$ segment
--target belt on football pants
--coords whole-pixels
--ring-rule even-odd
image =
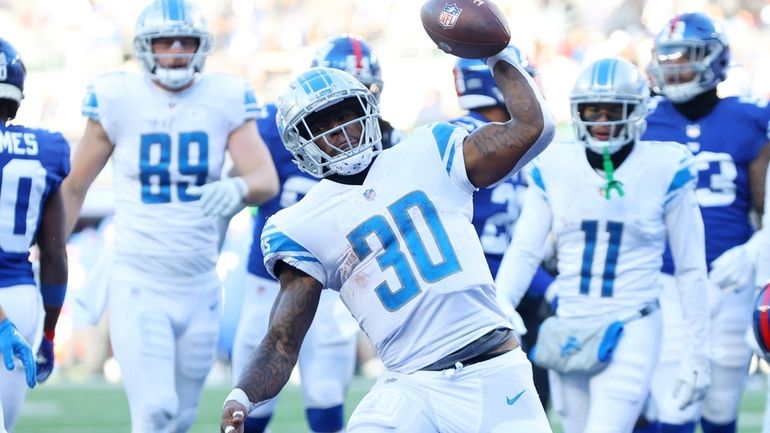
[[[513,335],[513,330],[506,328],[498,328],[493,330],[464,347],[457,351],[427,366],[419,369],[423,371],[440,371],[456,367],[458,362],[464,367],[491,359],[510,351],[510,350],[495,351],[495,349],[501,345]]]

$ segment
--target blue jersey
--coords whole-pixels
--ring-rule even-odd
[[[275,121],[277,108],[274,104],[267,104],[257,120],[258,130],[269,150],[278,173],[280,185],[280,190],[277,196],[260,205],[253,224],[254,229],[247,267],[248,272],[254,275],[265,278],[273,279],[264,267],[262,251],[260,247],[260,237],[267,219],[278,211],[295,203],[303,197],[311,187],[317,183],[318,179],[300,170],[292,160],[292,155],[285,147],[282,141]]]
[[[61,134],[39,129],[34,129],[16,125],[0,126],[0,287],[6,287],[22,284],[35,284],[31,264],[29,260],[29,249],[35,240],[40,223],[43,209],[52,192],[56,191],[69,172],[70,165],[69,152],[69,144]]]
[[[770,108],[767,102],[730,97],[721,100],[708,115],[695,121],[691,121],[678,112],[670,101],[661,99],[647,119],[647,128],[642,140],[673,141],[685,144],[695,156],[695,166],[698,171],[698,180],[696,193],[704,221],[706,242],[706,256],[708,265],[728,249],[746,242],[753,232],[749,217],[752,208],[748,169],[750,164],[757,156],[760,150],[768,141],[769,135]],[[669,250],[664,255],[663,271],[672,275],[674,267]]]
[[[521,211],[522,193],[527,186],[520,172],[505,181],[491,188],[480,189],[473,195],[473,215],[472,222],[480,239],[490,270],[493,276],[497,274],[502,258],[512,238],[515,223]],[[470,132],[491,121],[477,112],[471,111],[465,116],[451,120],[450,123],[461,126]]]

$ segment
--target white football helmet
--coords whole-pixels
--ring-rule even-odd
[[[276,121],[284,145],[294,155],[294,161],[303,171],[320,178],[333,174],[348,175],[359,173],[369,166],[372,159],[381,149],[382,138],[379,123],[379,109],[376,97],[360,82],[354,77],[346,72],[336,69],[324,67],[315,67],[302,74],[289,84],[289,88],[279,99]],[[307,118],[313,114],[338,104],[352,104],[353,109],[359,112],[359,117],[351,121],[316,135],[312,133]],[[344,133],[345,143],[339,147],[332,145],[328,138],[331,133]],[[356,124],[362,128],[361,137],[357,140],[349,135],[348,128]],[[334,155],[327,154],[315,143],[321,140],[336,150]]]
[[[137,57],[141,62],[145,70],[152,78],[167,87],[173,89],[177,89],[185,86],[193,80],[196,73],[202,72],[206,58],[212,49],[212,36],[207,29],[207,24],[199,9],[191,3],[185,0],[155,0],[140,13],[136,25],[136,35],[134,39],[134,48]],[[174,55],[188,58],[187,68],[162,68],[158,61],[159,55],[152,53],[152,41],[157,38],[168,38],[170,37],[193,37],[199,40],[198,48],[195,53]]]
[[[576,137],[593,151],[602,154],[606,148],[612,154],[628,143],[639,139],[646,125],[645,118],[649,96],[649,89],[647,81],[638,68],[628,61],[616,58],[598,60],[581,71],[570,94],[571,115]],[[582,106],[591,104],[622,104],[623,114],[619,120],[594,121],[582,119],[581,112]],[[610,126],[609,140],[599,140],[590,135],[589,128],[597,125]]]

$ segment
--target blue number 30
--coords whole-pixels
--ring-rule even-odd
[[[171,135],[164,133],[141,134],[140,143],[140,177],[142,202],[150,204],[165,203],[172,201],[171,194],[171,152],[172,146]],[[206,133],[201,131],[179,133],[178,160],[178,171],[180,175],[195,176],[194,184],[198,186],[203,185],[206,181],[208,173],[208,137]],[[187,193],[187,189],[191,182],[187,181],[176,181],[177,198],[181,201],[193,201],[198,199],[198,195],[191,195]],[[197,155],[191,150],[197,148]]]
[[[429,283],[436,282],[460,270],[460,263],[434,205],[423,191],[413,191],[389,206],[388,210],[396,224],[397,229],[405,241],[407,250],[413,260],[422,279]],[[369,235],[376,235],[384,249],[376,258],[381,270],[393,268],[401,284],[400,288],[392,290],[386,282],[382,282],[374,291],[387,310],[396,311],[421,292],[416,276],[402,250],[399,240],[385,217],[379,214],[370,218],[350,232],[347,237],[358,259],[363,260],[371,254],[372,250],[366,240]],[[419,211],[427,224],[442,259],[439,263],[433,263],[417,230],[414,221],[409,213],[412,208]]]

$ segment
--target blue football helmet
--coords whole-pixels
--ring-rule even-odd
[[[314,67],[299,76],[290,84],[288,89],[279,99],[276,121],[281,138],[285,146],[294,156],[294,162],[304,171],[316,177],[322,178],[336,173],[345,176],[359,173],[368,167],[373,157],[382,149],[382,138],[379,122],[379,110],[377,98],[357,79],[345,71],[324,67]],[[308,118],[318,112],[339,104],[345,104],[359,114],[357,118],[331,129],[316,134],[312,132]],[[329,139],[330,135],[342,133],[346,140],[342,146],[333,146]],[[351,136],[348,129],[354,125],[360,127],[362,132],[358,140]],[[335,150],[333,155],[327,154],[318,145],[322,141]]]
[[[14,118],[19,105],[23,97],[24,83],[26,75],[26,70],[20,56],[14,47],[4,39],[0,38],[0,99],[6,99],[15,103],[15,107],[10,114],[10,119]]]
[[[458,58],[453,70],[455,82],[455,89],[458,97],[460,108],[467,110],[495,106],[504,106],[505,104],[503,96],[496,83],[490,70],[482,60],[474,59]],[[530,76],[534,77],[536,73],[535,68],[528,61],[525,55],[516,47],[511,45],[517,61]]]
[[[755,300],[753,315],[753,326],[754,336],[758,346],[765,358],[770,361],[770,283],[760,290]]]
[[[185,0],[156,0],[141,12],[137,20],[134,47],[136,55],[151,78],[172,89],[182,88],[192,81],[196,73],[202,72],[206,58],[212,50],[213,40],[212,36],[207,29],[207,24],[199,9],[191,3]],[[190,37],[197,38],[199,42],[196,52],[192,54],[182,54],[172,55],[188,58],[187,66],[183,68],[164,68],[160,66],[158,60],[159,56],[152,51],[152,41],[157,38],[172,38],[175,37]]]
[[[576,137],[594,152],[602,154],[606,148],[610,153],[614,153],[623,146],[640,137],[646,126],[645,117],[649,100],[649,86],[647,80],[634,64],[619,58],[607,58],[591,63],[580,72],[570,95],[572,121]],[[619,104],[622,109],[618,119],[597,120],[584,117],[586,107],[599,104]],[[588,128],[594,126],[609,127],[608,140],[600,140],[593,137]]]
[[[730,51],[726,37],[718,24],[702,13],[687,13],[673,17],[657,36],[654,42],[651,69],[655,77],[656,91],[676,103],[686,102],[698,95],[714,88],[726,78],[726,71],[730,61]],[[687,79],[690,74],[694,75],[691,79]]]
[[[330,38],[321,45],[317,50],[311,63],[311,67],[319,66],[337,69],[344,71],[355,77],[379,99],[384,85],[381,74],[381,70],[378,58],[369,44],[360,36],[345,33]]]

